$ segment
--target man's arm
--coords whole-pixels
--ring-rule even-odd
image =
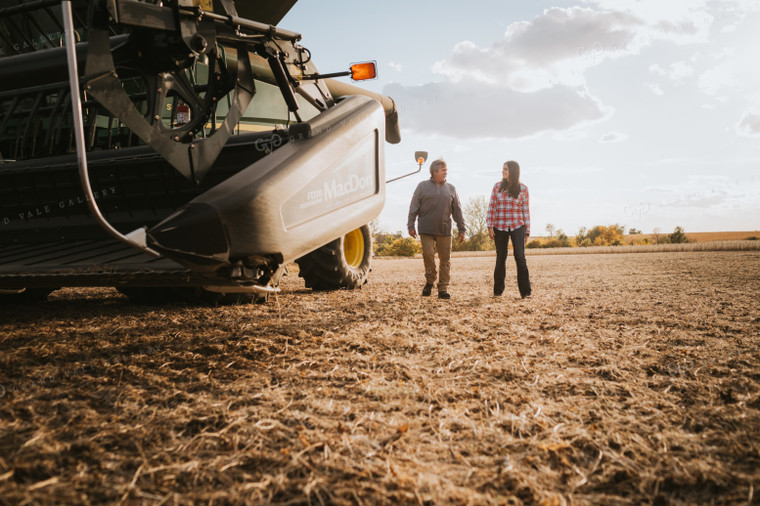
[[[420,207],[420,186],[418,185],[412,197],[409,210],[407,227],[410,236],[415,237],[417,236],[415,224],[419,213]]]
[[[461,205],[456,190],[454,190],[452,206],[452,215],[457,225],[459,233],[459,241],[460,243],[464,241],[466,230],[466,226],[462,211]]]
[[[497,190],[495,186],[492,191],[487,212],[486,221],[487,228],[490,239],[494,240],[494,233],[493,229],[494,225],[494,216],[496,204],[497,194]]]

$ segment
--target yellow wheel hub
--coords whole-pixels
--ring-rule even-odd
[[[356,229],[344,236],[344,253],[347,264],[354,268],[358,268],[361,264],[365,253],[365,242],[361,229]]]

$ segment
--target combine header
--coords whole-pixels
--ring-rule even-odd
[[[177,298],[221,302],[263,300],[276,289],[287,264],[296,260],[307,286],[317,289],[356,288],[367,281],[372,252],[369,224],[380,212],[385,201],[384,142],[399,142],[397,115],[392,100],[331,78],[345,75],[374,77],[374,64],[356,64],[347,72],[320,75],[298,33],[275,26],[296,1],[169,0],[159,1],[117,0],[0,0],[0,302],[38,301],[62,286],[113,286],[137,301],[159,302]]]

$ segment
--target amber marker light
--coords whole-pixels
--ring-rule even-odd
[[[367,62],[363,62],[350,65],[351,76],[352,80],[356,81],[360,81],[372,79],[376,79],[377,75],[376,62],[372,61]]]
[[[421,157],[417,158],[417,162],[420,166],[421,165],[424,163],[425,159]]]

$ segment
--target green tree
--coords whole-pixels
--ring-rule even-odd
[[[582,247],[591,246],[591,241],[588,236],[589,233],[586,227],[581,227],[575,237],[575,246]]]
[[[679,226],[676,226],[673,233],[669,234],[668,238],[668,242],[673,243],[686,243],[690,242],[688,238],[685,234],[683,228]]]
[[[530,240],[525,247],[532,249],[541,248],[551,248],[572,247],[573,244],[570,238],[560,229],[553,231],[557,233],[556,237],[552,237],[540,239],[538,238]]]
[[[382,252],[377,254],[380,256],[414,256],[414,255],[422,252],[422,248],[419,241],[411,237],[401,237],[394,240],[382,250]]]
[[[488,202],[485,197],[481,195],[482,196],[470,197],[463,207],[463,214],[467,228],[466,239],[463,243],[459,244],[458,239],[459,229],[452,230],[453,238],[453,251],[482,251],[489,250],[494,248],[493,244],[488,235],[487,222]]]
[[[382,230],[376,222],[372,222],[373,238],[373,251],[376,256],[386,256],[393,255],[394,246],[393,245],[396,240],[403,238],[402,232],[398,231],[394,233],[387,233]]]
[[[559,228],[557,231],[557,237],[552,239],[554,245],[550,247],[571,247],[572,245],[569,237]]]
[[[661,230],[658,226],[653,229],[653,238],[656,244],[663,244],[668,243],[668,237],[666,236],[661,235]]]
[[[575,239],[576,245],[581,247],[592,246],[615,246],[623,244],[624,234],[624,228],[620,225],[616,224],[607,226],[598,225],[587,231],[586,227],[582,227]]]

